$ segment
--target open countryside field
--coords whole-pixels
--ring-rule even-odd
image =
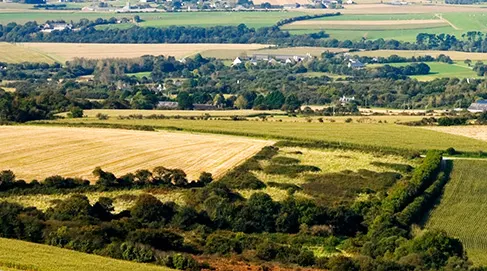
[[[463,136],[480,140],[485,141],[487,141],[487,126],[476,126],[471,125],[467,126],[459,126],[437,127],[423,127],[426,129],[432,130],[445,133],[456,135]]]
[[[17,46],[13,44],[7,43],[0,43],[0,62],[13,63],[18,63],[28,61],[35,62],[39,62],[52,63],[56,61],[49,56],[43,53],[28,49],[21,46]]]
[[[359,40],[363,38],[372,39],[384,38],[385,39],[393,39],[407,41],[415,41],[416,36],[420,33],[425,33],[438,34],[443,33],[456,35],[459,39],[463,33],[470,31],[485,31],[487,28],[487,16],[479,8],[460,13],[459,11],[467,7],[455,6],[421,6],[425,12],[419,12],[413,8],[419,6],[390,7],[388,14],[382,14],[380,6],[376,5],[354,5],[347,6],[342,16],[323,18],[297,22],[284,26],[284,28],[289,30],[295,34],[310,33],[323,30],[329,34],[333,38],[341,40],[347,39],[354,40]],[[367,11],[366,6],[378,6],[375,11]],[[350,9],[356,9],[357,13],[349,14]],[[397,9],[405,11],[401,13],[396,13]],[[436,11],[430,13],[426,12],[427,10]],[[454,7],[459,9],[455,10]]]
[[[165,27],[173,25],[184,26],[197,26],[204,27],[222,25],[236,25],[243,23],[250,27],[258,28],[272,25],[281,19],[299,16],[306,13],[292,10],[288,12],[186,12],[166,13],[162,12],[156,13],[142,13],[138,14],[143,21],[139,26]],[[78,21],[84,18],[92,20],[99,18],[109,19],[113,17],[118,18],[132,18],[135,14],[128,14],[109,12],[98,12],[64,11],[33,11],[11,12],[2,12],[0,9],[0,24],[6,24],[10,22],[24,23],[30,21],[36,21],[39,23],[43,23],[48,20]]]
[[[108,123],[132,125],[150,125],[160,129],[180,129],[184,131],[231,134],[264,138],[299,140],[317,140],[338,142],[419,150],[432,149],[446,149],[453,146],[456,150],[470,151],[479,151],[487,148],[487,142],[418,128],[386,123],[356,123],[282,122],[252,121],[206,120],[177,120],[173,119],[155,120],[128,120],[110,119],[106,121],[101,121],[95,118],[86,118],[82,119],[67,119],[55,121],[53,123]]]
[[[0,238],[0,268],[3,270],[31,270],[54,271],[69,271],[73,270],[94,271],[104,270],[105,271],[169,271],[174,269],[165,267],[119,260],[78,252],[46,245],[37,244],[10,239]],[[14,264],[17,268],[7,269]]]
[[[63,43],[21,43],[15,45],[24,49],[42,54],[61,62],[69,61],[75,58],[87,58],[91,59],[112,58],[133,58],[140,57],[144,55],[158,55],[173,56],[178,58],[187,57],[206,50],[220,50],[223,54],[225,50],[254,50],[268,47],[268,45],[254,44],[85,44]],[[22,59],[22,53],[17,57]],[[24,61],[29,61],[26,57]]]
[[[321,57],[321,54],[326,51],[335,52],[346,52],[350,49],[342,48],[313,47],[290,47],[284,48],[272,47],[274,48],[269,48],[254,50],[216,50],[208,50],[201,52],[202,56],[207,57],[212,57],[220,59],[230,59],[232,60],[240,56],[251,56],[254,54],[264,54],[277,55],[281,54],[298,55],[305,55],[309,53],[313,56],[317,57]]]
[[[174,116],[192,116],[197,117],[205,115],[209,115],[213,117],[236,116],[248,116],[260,114],[276,114],[281,115],[285,113],[278,110],[213,110],[215,111],[209,110],[123,110],[101,109],[96,109],[94,110],[85,110],[84,115],[88,117],[93,118],[99,113],[108,115],[109,117],[113,117],[135,115],[140,115],[147,116],[157,114],[155,115]]]
[[[34,179],[40,180],[49,176],[58,175],[69,177],[81,177],[87,179],[93,179],[91,172],[98,166],[117,175],[133,172],[139,169],[152,169],[158,166],[183,169],[188,175],[189,179],[196,179],[201,172],[207,171],[218,177],[256,153],[263,147],[273,142],[234,137],[201,135],[178,133],[169,133],[134,131],[113,129],[88,129],[22,126],[0,127],[0,168],[12,170],[18,177],[30,181]]]
[[[449,235],[460,238],[467,250],[468,256],[476,265],[487,264],[487,236],[485,235],[487,222],[485,214],[487,210],[487,201],[485,195],[487,188],[487,161],[459,160],[453,161],[453,170],[450,181],[446,185],[443,195],[437,208],[433,210],[427,223],[425,228],[445,230]]]
[[[416,75],[411,77],[419,80],[420,81],[428,81],[433,80],[439,78],[480,78],[472,68],[462,62],[458,62],[451,64],[440,62],[427,62],[426,64],[430,66],[430,73],[426,75]],[[387,65],[396,67],[405,66],[412,63],[388,63]],[[367,67],[382,66],[382,64],[374,64]]]

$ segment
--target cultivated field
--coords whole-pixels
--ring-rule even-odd
[[[251,56],[254,54],[267,54],[276,55],[280,54],[301,55],[311,54],[311,55],[316,57],[320,57],[322,53],[326,51],[335,52],[346,52],[350,49],[340,48],[314,47],[290,47],[286,48],[276,48],[253,50],[207,50],[201,53],[205,57],[212,57],[220,59],[230,59],[232,60],[240,56]]]
[[[133,125],[150,125],[162,129],[181,129],[185,131],[234,134],[246,136],[281,139],[300,140],[320,140],[378,146],[423,150],[428,149],[446,149],[453,146],[456,150],[472,151],[483,150],[487,148],[487,142],[418,128],[386,123],[346,123],[342,122],[330,123],[320,123],[316,121],[311,123],[303,122],[276,122],[254,120],[250,121],[206,120],[177,120],[173,119],[155,120],[121,120],[112,118],[107,121],[101,121],[94,118],[87,118],[83,119],[58,120],[57,123],[74,123],[78,122],[91,123],[111,123]]]
[[[60,62],[64,62],[79,57],[94,59],[107,58],[133,58],[140,57],[144,55],[158,55],[173,56],[178,58],[191,56],[197,53],[207,50],[220,50],[223,54],[225,50],[254,50],[267,47],[269,45],[251,44],[85,44],[63,43],[22,43],[16,45],[23,49],[33,51],[50,57]],[[20,54],[19,58],[24,57]],[[26,57],[24,61],[28,60]]]
[[[11,239],[0,238],[0,268],[3,270],[31,270],[54,271],[69,271],[73,270],[94,271],[104,270],[105,271],[169,271],[174,269],[165,267],[119,260],[69,250],[46,245],[37,244]]]
[[[200,135],[180,133],[131,131],[114,129],[88,129],[22,126],[2,126],[0,130],[0,169],[11,169],[18,177],[29,181],[35,179],[42,179],[49,176],[56,175],[93,179],[91,172],[99,166],[106,170],[119,175],[135,171],[139,169],[152,169],[158,166],[183,169],[190,179],[196,179],[202,171],[208,171],[218,178],[228,170],[256,153],[264,146],[272,142],[237,137]]]
[[[445,133],[456,135],[463,136],[480,140],[485,141],[487,141],[487,126],[450,126],[448,127],[423,127],[426,129],[432,130]]]
[[[199,26],[204,27],[220,25],[236,25],[243,23],[250,27],[258,28],[275,24],[279,20],[286,18],[299,16],[305,14],[304,12],[292,11],[287,12],[184,12],[168,13],[163,12],[155,13],[142,13],[138,14],[143,21],[140,26],[166,27],[171,25],[188,26]],[[92,20],[99,18],[103,18],[108,19],[112,17],[119,18],[132,18],[134,14],[126,14],[106,12],[99,12],[61,11],[39,11],[27,10],[20,12],[0,12],[0,24],[6,24],[10,22],[24,23],[28,21],[36,21],[39,23],[43,23],[48,20],[78,21],[84,18]],[[113,25],[116,27],[125,25]]]
[[[13,63],[18,63],[26,61],[35,62],[39,62],[52,63],[56,61],[49,56],[43,53],[20,46],[14,44],[6,43],[0,43],[0,62]]]
[[[149,116],[150,115],[179,116],[191,116],[198,117],[203,116],[208,114],[213,117],[245,116],[248,116],[260,114],[284,114],[284,112],[276,110],[124,110],[102,109],[96,109],[94,110],[85,110],[84,115],[88,117],[93,118],[98,114],[105,114],[111,117],[135,115]]]
[[[453,171],[451,175],[451,179],[446,186],[438,207],[432,211],[430,218],[425,228],[446,230],[449,235],[459,238],[466,248],[469,258],[476,264],[487,264],[487,237],[485,233],[487,229],[487,217],[484,215],[487,210],[487,199],[485,196],[487,189],[487,161],[461,160],[453,160]]]

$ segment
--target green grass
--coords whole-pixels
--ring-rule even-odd
[[[73,270],[94,271],[102,270],[107,271],[165,271],[174,270],[164,267],[158,266],[118,260],[94,255],[86,254],[61,248],[15,240],[0,238],[0,269],[5,270],[31,270],[54,271],[69,271]],[[14,269],[6,269],[3,267],[12,268]]]
[[[445,190],[438,207],[432,211],[430,218],[426,225],[426,228],[435,229],[441,229],[446,231],[452,236],[459,238],[463,243],[467,251],[469,258],[477,265],[487,265],[487,236],[485,233],[487,230],[487,217],[485,214],[487,210],[487,161],[473,160],[454,160],[453,165],[453,169],[449,183],[445,186]]]
[[[129,73],[125,75],[130,76],[134,76],[140,79],[144,77],[151,78],[151,72],[140,72],[138,73]]]
[[[196,132],[231,134],[237,135],[290,140],[317,140],[338,142],[418,150],[433,149],[446,149],[450,147],[464,151],[477,151],[487,149],[487,142],[419,128],[392,124],[362,123],[356,123],[280,122],[261,121],[187,120],[166,119],[162,120],[121,120],[112,118],[107,121],[101,121],[94,118],[85,118],[83,119],[72,119],[58,120],[57,123],[107,123],[131,125],[150,125],[162,129],[177,129]]]
[[[143,21],[138,25],[142,26],[165,27],[174,25],[183,26],[196,26],[205,27],[221,25],[237,25],[243,23],[250,27],[258,28],[272,25],[282,19],[304,15],[307,13],[301,12],[180,12],[178,13],[144,13],[138,14]],[[24,12],[8,12],[0,13],[0,24],[6,24],[10,22],[24,23],[28,21],[36,21],[39,23],[43,23],[48,20],[55,20],[78,21],[83,18],[93,20],[99,18],[103,18],[108,19],[112,17],[119,18],[132,18],[134,14],[103,13],[74,11],[70,12],[48,11],[38,11],[34,12],[26,11]],[[99,28],[115,27],[116,28],[130,28],[133,24],[119,24],[121,25],[99,26]]]
[[[451,64],[440,62],[427,62],[426,64],[430,66],[430,74],[426,75],[422,75],[410,76],[413,78],[417,79],[421,81],[428,81],[433,80],[439,78],[480,78],[473,69],[461,61],[457,61],[453,64]],[[387,65],[389,65],[397,67],[404,66],[412,64],[413,63],[391,63]],[[382,65],[369,65],[369,67],[380,66]]]

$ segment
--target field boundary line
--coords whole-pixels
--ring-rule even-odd
[[[446,19],[440,14],[435,14],[435,16],[447,23],[453,28],[456,30],[462,30],[462,29],[458,27]]]

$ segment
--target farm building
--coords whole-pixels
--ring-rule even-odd
[[[242,60],[238,57],[232,62],[232,66],[238,65],[242,63]]]
[[[311,59],[313,58],[309,53],[305,55],[281,55],[261,54],[256,54],[252,55],[251,59],[254,61],[268,61],[270,62],[272,60],[283,63],[289,63],[306,61]]]
[[[365,68],[365,64],[364,64],[358,60],[350,59],[349,60],[348,67],[354,69],[360,69]]]
[[[483,112],[487,111],[487,100],[480,100],[476,102],[471,104],[468,109],[469,112]]]
[[[72,25],[71,24],[63,23],[46,23],[46,24],[42,26],[41,32],[48,33],[52,32],[53,31],[62,31],[68,29],[72,29]]]

